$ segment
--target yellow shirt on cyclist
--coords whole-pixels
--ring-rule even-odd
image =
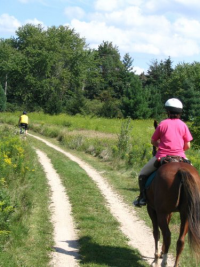
[[[28,116],[24,114],[20,116],[20,118],[19,123],[23,123],[28,124]]]

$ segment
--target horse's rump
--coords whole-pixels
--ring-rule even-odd
[[[196,187],[197,191],[200,192],[200,178],[198,173],[196,169],[191,165],[186,163],[180,162],[172,162],[167,164],[162,165],[158,170],[155,177],[146,193],[148,202],[153,208],[158,209],[169,211],[176,211],[180,209],[182,204],[184,203],[180,203],[180,198],[184,200],[184,192],[180,190],[184,181],[184,177],[191,175],[190,179],[191,183],[185,187],[190,186],[188,189],[192,186],[192,181],[194,182],[193,187]]]
[[[181,176],[176,174],[181,168],[190,166],[192,166],[186,163],[181,163],[173,162],[171,163],[165,164],[160,167],[157,172],[155,177],[146,193],[147,194],[148,204],[150,204],[153,208],[159,212],[160,210],[162,211],[169,212],[176,211],[179,207],[180,192],[182,184],[181,183]]]

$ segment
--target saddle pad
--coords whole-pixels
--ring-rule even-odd
[[[145,185],[145,189],[147,189],[148,188],[155,177],[157,170],[155,171],[149,176]]]

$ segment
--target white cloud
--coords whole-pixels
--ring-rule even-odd
[[[199,40],[200,39],[199,35],[200,29],[200,22],[196,20],[191,20],[182,17],[182,18],[177,19],[174,24],[175,31],[181,35],[186,37],[194,39],[194,40],[197,39]]]
[[[43,22],[38,20],[39,19],[33,18],[35,19],[30,19],[25,21],[25,24],[29,24],[36,25],[36,26],[40,24],[43,28],[47,28],[46,27]]]
[[[123,0],[97,0],[95,3],[95,8],[96,10],[105,11],[112,11],[116,9],[119,9],[123,4]]]
[[[143,18],[141,14],[141,10],[137,7],[132,6],[121,10],[117,10],[112,12],[102,13],[98,12],[91,15],[91,20],[99,21],[103,21],[105,22],[109,25],[118,25],[119,28],[132,25],[139,25],[142,23],[143,19]]]
[[[142,68],[135,66],[133,68],[133,72],[134,72],[139,75],[140,74],[146,71]]]
[[[149,39],[149,43],[154,47],[157,48],[157,55],[171,56],[173,57],[188,56],[192,56],[199,53],[199,48],[198,44],[194,41],[183,37],[176,34],[172,35],[164,36],[156,35],[152,36],[152,39]],[[150,51],[151,54],[155,54],[156,56],[156,53],[152,53],[155,51]]]
[[[17,29],[21,26],[21,23],[13,16],[11,16],[7,14],[2,14],[0,17],[0,32],[5,32],[12,33],[14,34]]]
[[[58,2],[56,10],[58,12],[61,2],[64,11],[61,15],[65,15],[69,26],[75,29],[75,31],[85,38],[90,47],[97,48],[103,41],[107,41],[111,42],[118,47],[121,55],[129,53],[134,57],[137,53],[144,54],[141,61],[151,57],[161,58],[170,56],[176,58],[184,57],[183,58],[195,56],[200,54],[200,20],[198,16],[199,12],[200,4],[199,0],[114,0],[78,0],[74,1],[70,0],[62,0],[56,1],[54,0],[54,4]],[[14,17],[5,14],[0,17],[0,26],[1,32],[14,32],[22,24]],[[17,0],[22,3],[40,3],[44,7],[45,3],[52,7],[53,5],[51,1],[41,0]],[[45,25],[40,21],[36,19],[25,21],[29,23],[36,25],[40,24]],[[52,18],[52,24],[55,24],[55,20]],[[34,15],[29,14],[28,19]],[[38,12],[34,17],[39,17]]]
[[[31,1],[27,0],[19,0],[19,2],[23,3],[27,3]]]
[[[78,19],[82,19],[85,15],[85,13],[83,9],[79,7],[75,6],[72,7],[72,6],[65,8],[65,11],[64,12],[68,19],[74,19],[74,18]]]
[[[143,2],[147,1],[145,0],[96,0],[94,4],[94,6],[97,11],[110,12],[116,10],[120,10],[128,6],[133,6],[138,7],[142,6]]]
[[[50,1],[48,0],[18,0],[20,3],[25,4],[33,3],[37,4],[41,4],[45,6],[49,6],[47,5],[51,4],[51,0]]]
[[[169,0],[151,0],[149,1],[145,1],[144,5],[145,9],[145,10],[153,12],[153,11],[155,12],[157,10],[162,9],[166,7],[172,6],[172,5]]]
[[[162,0],[158,2],[157,0],[144,1],[140,0],[137,1],[133,0],[109,0],[96,0],[95,5],[97,11],[93,13],[87,14],[88,21],[81,21],[77,19],[73,19],[70,24],[83,38],[84,36],[91,47],[95,48],[104,41],[108,41],[111,42],[119,48],[122,53],[144,53],[148,55],[163,57],[164,56],[171,56],[175,57],[186,56],[193,56],[200,53],[199,45],[200,41],[199,33],[200,29],[200,22],[197,20],[192,20],[182,16],[174,16],[172,21],[163,13],[160,15],[152,12],[147,15],[142,8],[155,10],[160,8],[164,5],[169,7],[169,0]],[[172,0],[175,1],[181,1],[185,3],[189,1],[183,0]],[[130,5],[127,6],[128,1]],[[196,0],[190,0],[194,2]]]
[[[72,20],[70,25],[78,32],[83,36],[81,37],[85,37],[91,41],[99,44],[104,41],[108,41],[113,42],[111,41],[115,40],[115,44],[113,45],[116,45],[122,41],[120,40],[128,41],[125,33],[120,29],[113,26],[107,26],[104,22],[100,22],[92,21],[88,23],[86,22],[82,22],[78,20],[74,19],[76,20]]]
[[[118,28],[113,26],[107,26],[105,22],[97,22],[93,21],[88,23],[86,22],[82,22],[78,20],[72,20],[71,25],[76,31],[80,33],[82,37],[85,37],[87,41],[91,44],[95,43],[99,45],[104,41],[108,41],[114,43],[112,44],[121,48],[119,49],[125,53],[128,52],[143,52],[150,53],[156,55],[160,54],[160,50],[155,43],[151,44],[148,39],[153,35],[147,35],[136,33]],[[134,37],[136,37],[135,39],[134,41]]]
[[[194,38],[190,38],[188,29],[189,30],[190,28],[185,21],[178,21],[174,25],[169,23],[165,18],[154,17],[150,16],[146,21],[141,18],[141,25],[135,27],[134,25],[128,29],[107,25],[106,22],[95,21],[87,22],[82,22],[78,20],[72,20],[71,25],[76,31],[80,33],[81,36],[86,38],[87,42],[94,48],[94,44],[100,44],[104,41],[108,41],[119,47],[123,53],[129,52],[134,53],[142,53],[151,54],[157,56],[162,56],[160,55],[177,57],[182,56],[191,56],[199,53],[199,46]],[[198,31],[200,27],[199,23],[193,22],[196,27],[194,31],[190,34],[195,36]],[[186,23],[185,28],[181,25]]]
[[[191,6],[194,8],[195,7],[200,7],[200,1],[198,0],[176,0],[174,1],[184,5],[192,7]]]

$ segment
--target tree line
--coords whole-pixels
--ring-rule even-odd
[[[152,61],[147,72],[137,75],[133,70],[133,60],[127,52],[122,59],[118,49],[112,42],[103,41],[96,49],[89,49],[85,39],[80,37],[76,31],[66,26],[52,27],[43,30],[41,25],[35,26],[27,23],[16,31],[16,36],[8,39],[0,39],[0,110],[12,111],[25,109],[30,112],[35,111],[42,111],[51,114],[67,113],[72,115],[79,114],[113,118],[113,117],[138,119],[155,118],[162,115],[164,103],[168,98],[175,97],[179,98],[184,104],[183,119],[188,120],[200,116],[200,62],[186,63],[180,63],[173,68],[171,57],[159,62],[156,60]]]

